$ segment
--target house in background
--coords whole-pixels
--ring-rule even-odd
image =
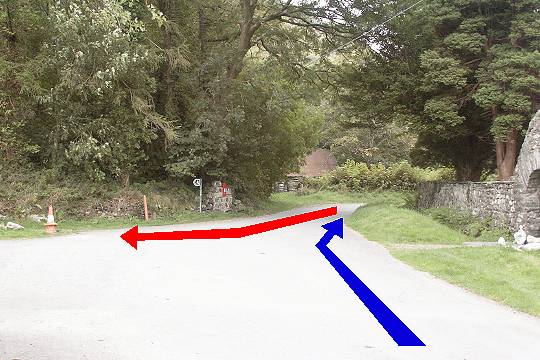
[[[296,191],[301,184],[303,179],[307,177],[315,177],[323,175],[336,168],[337,162],[333,154],[328,149],[317,149],[305,157],[304,163],[299,173],[292,173],[287,175],[287,180],[276,183],[275,190],[277,192]]]
[[[307,177],[315,177],[323,175],[332,170],[336,168],[337,164],[336,158],[334,156],[329,150],[325,149],[317,149],[314,151],[305,158],[305,165],[301,169],[300,174]]]

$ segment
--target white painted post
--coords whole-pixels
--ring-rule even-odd
[[[202,180],[201,178],[197,178],[193,180],[193,185],[199,187],[199,212],[202,213]]]

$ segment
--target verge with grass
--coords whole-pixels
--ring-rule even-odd
[[[395,249],[391,251],[394,256],[420,270],[429,272],[449,282],[532,315],[540,316],[540,252],[518,252],[513,249],[496,247],[497,248],[459,248],[428,250],[401,250]]]
[[[267,208],[272,206],[276,208],[287,209],[306,205],[317,204],[357,203],[370,204],[376,204],[383,203],[391,205],[399,206],[405,203],[409,193],[396,191],[368,191],[356,192],[318,191],[303,190],[305,191],[277,193],[273,194],[265,205]]]
[[[58,221],[58,231],[57,235],[65,235],[82,231],[131,227],[137,224],[147,226],[165,225],[228,219],[251,213],[241,213],[237,212],[233,213],[205,212],[201,214],[194,211],[185,211],[178,213],[175,217],[169,216],[150,220],[146,222],[139,218],[128,218],[124,217],[111,219],[105,218],[95,218],[80,220],[69,219]],[[44,225],[30,220],[24,220],[19,223],[24,226],[24,230],[0,230],[0,240],[11,239],[32,238],[50,236],[55,236],[44,234]]]
[[[400,244],[461,244],[467,241],[472,241],[469,237],[440,223],[435,220],[416,211],[405,208],[399,208],[386,203],[379,204],[370,204],[357,210],[350,218],[346,219],[346,224],[361,233],[370,240],[387,245]]]
[[[145,223],[140,217],[124,217],[112,218],[100,217],[85,219],[71,219],[64,215],[59,218],[58,235],[61,235],[96,229],[109,229],[130,227],[136,224],[148,226],[177,224],[231,219],[235,218],[256,216],[280,212],[307,205],[325,204],[354,202],[359,203],[377,202],[398,203],[403,202],[403,193],[389,191],[354,193],[341,193],[328,191],[313,193],[281,193],[272,195],[269,199],[260,203],[255,207],[246,211],[221,213],[221,212],[201,212],[186,210],[179,210],[174,213],[170,211]],[[30,220],[24,220],[19,223],[24,226],[25,230],[0,230],[0,239],[12,239],[44,237],[44,225]]]

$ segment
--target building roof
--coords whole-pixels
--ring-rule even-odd
[[[301,174],[310,177],[320,176],[332,170],[337,166],[337,162],[335,158],[332,153],[328,150],[324,149],[317,149],[314,151],[305,158],[305,165],[301,169]]]

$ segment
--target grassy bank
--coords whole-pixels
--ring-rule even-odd
[[[162,218],[152,219],[146,222],[139,218],[135,218],[123,217],[111,219],[105,218],[97,218],[80,220],[66,219],[59,221],[58,231],[58,235],[62,235],[84,231],[102,229],[109,229],[130,227],[136,224],[143,224],[147,226],[156,225],[162,225],[186,223],[228,219],[239,216],[242,213],[229,213],[207,212],[200,214],[193,211],[183,211],[174,216],[167,216]],[[5,239],[12,239],[42,237],[45,236],[43,224],[34,222],[29,220],[24,220],[19,223],[25,227],[23,230],[0,230],[0,240]]]
[[[377,204],[386,204],[395,206],[399,206],[404,204],[408,195],[407,193],[394,191],[374,191],[352,192],[320,191],[315,192],[283,193],[273,194],[265,205],[267,207],[273,207],[276,209],[288,209],[300,206],[314,204],[350,203]]]
[[[522,311],[540,317],[540,252],[518,252],[510,248],[496,248],[462,248],[419,250],[393,250],[392,255],[420,270],[429,272],[454,284]]]
[[[532,253],[518,252],[513,249],[500,247],[480,248],[463,247],[461,243],[469,241],[496,241],[500,234],[494,230],[489,230],[483,236],[473,237],[451,228],[434,219],[429,213],[423,213],[385,203],[369,205],[360,209],[351,217],[346,220],[346,224],[361,233],[370,240],[381,243],[391,250],[392,255],[418,269],[428,272],[449,282],[532,315],[540,316],[540,252]],[[444,244],[456,246],[451,248],[429,248],[434,244]],[[411,244],[413,249],[402,246],[405,244]]]
[[[385,203],[379,204],[370,204],[365,207],[358,210],[354,215],[346,220],[346,224],[364,235],[368,239],[388,245],[399,244],[461,244],[467,241],[472,241],[469,237],[459,232],[439,223],[433,219],[418,212],[410,209],[396,207],[391,204]]]

